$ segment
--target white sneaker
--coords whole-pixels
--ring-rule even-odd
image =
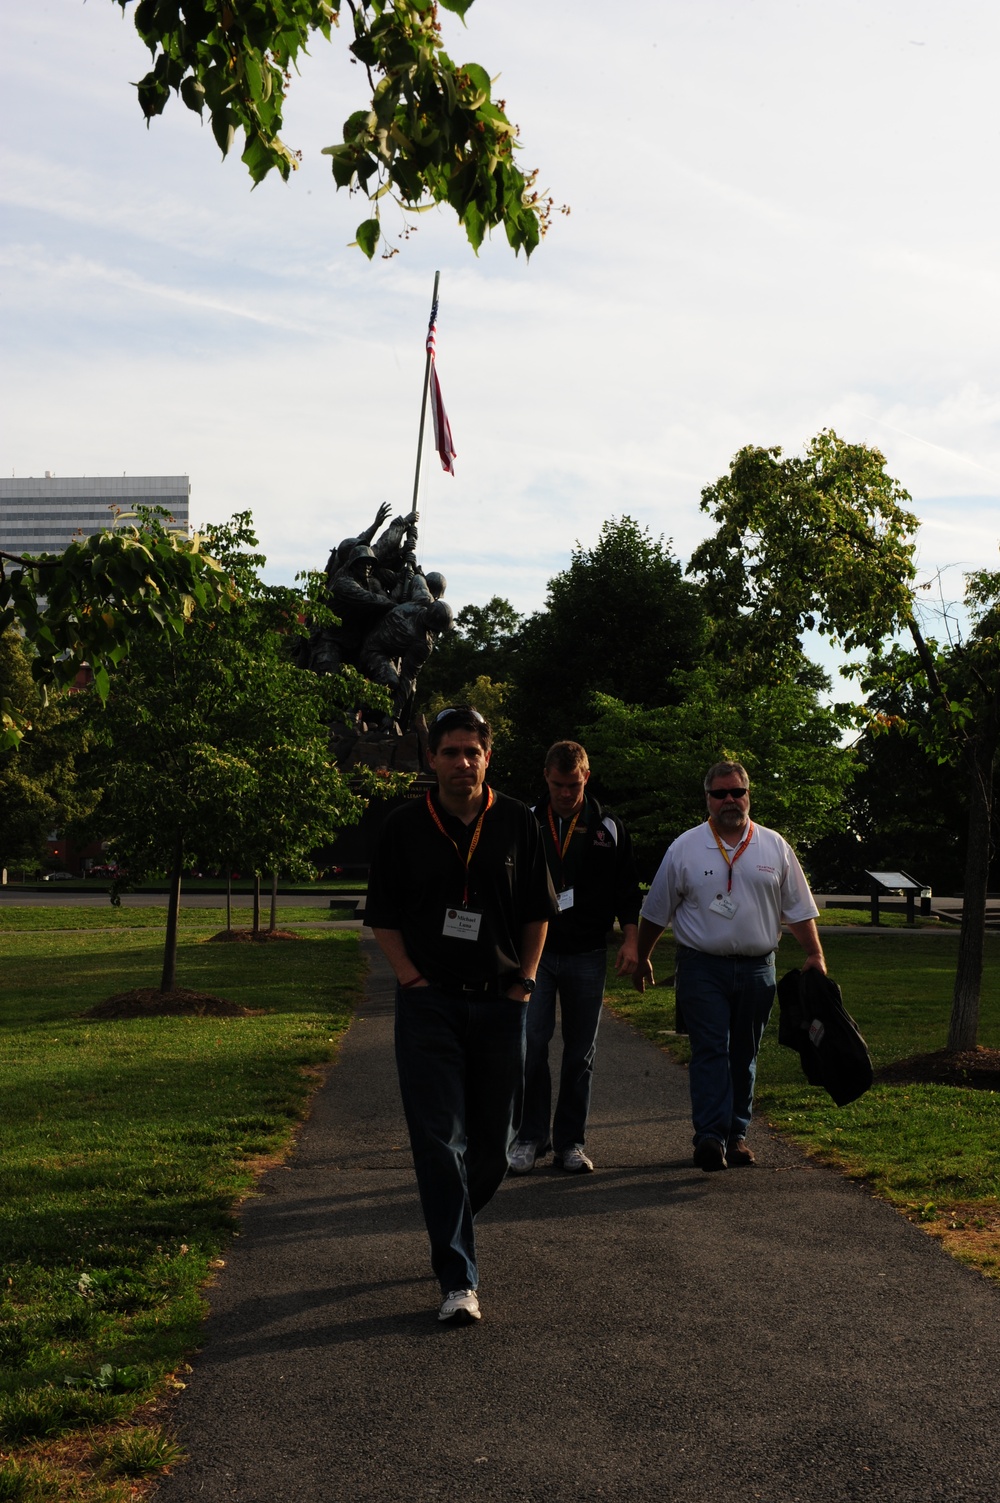
[[[528,1174],[534,1169],[539,1153],[540,1144],[530,1141],[516,1141],[509,1154],[509,1166],[512,1173],[517,1174]]]
[[[481,1319],[481,1313],[476,1292],[470,1289],[452,1290],[442,1303],[438,1315],[438,1321],[452,1321],[456,1324],[467,1324]]]
[[[587,1156],[579,1145],[572,1145],[556,1157],[556,1162],[560,1164],[565,1172],[575,1173],[593,1172],[594,1168],[592,1160]]]

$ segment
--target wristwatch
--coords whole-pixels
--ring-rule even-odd
[[[518,987],[526,993],[529,997],[535,989],[535,980],[521,975],[516,975],[509,985]]]

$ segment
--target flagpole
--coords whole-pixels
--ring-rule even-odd
[[[429,346],[426,354],[416,459],[411,510],[416,511],[417,507],[426,411],[432,356]],[[438,298],[440,271],[436,269],[432,299],[432,312]]]

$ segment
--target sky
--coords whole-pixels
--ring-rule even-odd
[[[282,138],[304,156],[288,184],[274,174],[254,191],[236,152],[223,163],[209,128],[177,100],[146,129],[131,85],[148,69],[148,53],[113,0],[38,0],[4,8],[0,22],[3,128],[0,138],[0,474],[190,474],[195,524],[252,511],[273,582],[324,565],[329,548],[371,521],[380,501],[409,508],[433,272],[442,272],[437,365],[459,455],[451,478],[430,452],[421,480],[421,561],[447,574],[453,608],[504,595],[523,613],[542,608],[547,580],[597,540],[604,519],[629,514],[685,559],[710,530],[699,496],[744,444],[778,445],[792,454],[823,427],[879,448],[921,517],[918,563],[949,601],[961,595],[963,569],[996,566],[1000,521],[1000,377],[997,366],[1000,121],[995,104],[1000,10],[982,0],[640,0],[476,0],[463,23],[441,13],[450,55],[486,66],[520,131],[523,163],[569,209],[528,263],[498,235],[475,256],[449,209],[424,214],[407,240],[397,209],[386,209],[382,230],[399,255],[370,262],[348,244],[368,207],[336,189],[322,147],[340,140],[343,119],[365,103],[365,74],[348,62],[349,28],[316,43],[291,87]]]

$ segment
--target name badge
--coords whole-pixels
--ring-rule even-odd
[[[561,891],[557,894],[558,908],[560,912],[570,909],[574,906],[574,888],[570,887]]]
[[[735,916],[739,905],[727,895],[720,893],[709,906],[708,910],[730,920]]]
[[[451,909],[446,910],[442,934],[445,936],[474,941],[478,939],[482,917],[480,912],[464,909]]]

